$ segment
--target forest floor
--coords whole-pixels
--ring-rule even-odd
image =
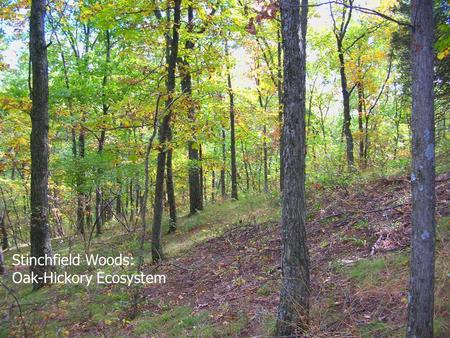
[[[139,306],[138,316],[132,320],[129,318],[132,289],[122,286],[67,287],[54,285],[33,293],[26,288],[17,291],[28,330],[34,336],[169,337],[212,337],[217,336],[270,337],[274,326],[280,286],[280,262],[281,246],[279,222],[280,210],[279,202],[275,197],[256,195],[234,202],[228,201],[208,206],[205,211],[193,217],[181,219],[178,233],[166,236],[164,241],[168,259],[157,266],[150,264],[150,257],[146,257],[145,273],[166,274],[166,284],[148,286],[139,290],[143,296]],[[311,264],[311,337],[387,337],[404,336],[406,316],[410,226],[410,187],[408,179],[404,176],[378,179],[345,187],[324,188],[317,185],[309,188],[307,230]],[[435,331],[437,337],[443,337],[450,331],[450,302],[449,298],[450,244],[450,172],[437,177],[437,245],[436,270]],[[128,234],[102,238],[95,243],[94,249],[105,255],[105,249],[114,252],[136,251],[136,240]],[[23,336],[23,326],[14,305],[10,305],[1,319],[0,336]]]

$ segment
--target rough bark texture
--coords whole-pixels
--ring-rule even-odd
[[[30,57],[32,65],[32,102],[31,119],[32,125],[30,149],[31,149],[31,191],[30,195],[31,219],[30,239],[31,245],[31,257],[42,257],[46,255],[52,255],[48,217],[49,208],[48,199],[48,162],[49,152],[48,135],[49,125],[48,102],[48,72],[47,49],[45,38],[45,24],[46,4],[46,0],[32,0],[30,19]],[[31,265],[31,272],[41,278],[46,271],[51,270],[51,266],[41,265]],[[32,286],[35,289],[41,287],[44,283],[40,281]]]
[[[277,75],[278,79],[277,84],[278,108],[279,113],[278,120],[280,132],[279,140],[280,168],[279,172],[280,180],[280,191],[284,190],[283,189],[283,172],[284,168],[283,159],[283,111],[283,93],[282,89],[283,85],[282,68],[282,54],[281,35],[280,28],[277,31]]]
[[[411,20],[413,27],[411,50],[412,60],[412,96],[413,100],[412,115],[412,171],[411,175],[412,197],[412,230],[410,271],[411,275],[408,298],[409,299],[407,337],[433,337],[434,276],[435,248],[435,156],[434,141],[435,143],[433,76],[433,0],[412,0],[411,5]]]
[[[172,31],[172,39],[168,38],[169,46],[167,60],[168,66],[167,91],[169,96],[166,102],[166,109],[161,123],[159,129],[159,149],[157,161],[157,172],[155,186],[154,208],[153,213],[152,240],[152,260],[157,261],[163,258],[161,239],[161,227],[163,208],[164,186],[164,176],[166,160],[168,132],[170,127],[171,112],[173,101],[173,94],[175,87],[175,72],[178,53],[179,35],[178,30],[179,30],[181,11],[180,13],[181,0],[175,0],[174,5],[174,19]]]
[[[282,255],[282,285],[276,329],[276,336],[299,336],[307,329],[309,309],[309,255],[306,244],[305,217],[306,210],[305,195],[305,87],[306,61],[305,44],[307,17],[307,0],[302,0],[302,9],[300,17],[300,1],[281,0],[281,16],[284,58],[284,115],[283,144],[284,176],[282,217],[281,221],[283,250]]]

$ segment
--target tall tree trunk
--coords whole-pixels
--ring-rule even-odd
[[[350,100],[350,94],[348,87],[344,56],[345,52],[343,45],[343,43],[352,15],[354,0],[344,0],[341,13],[342,13],[341,23],[337,25],[333,12],[331,3],[329,4],[330,8],[330,13],[333,23],[333,32],[336,38],[338,55],[340,70],[341,89],[343,102],[343,134],[346,139],[346,152],[347,164],[350,170],[353,170],[354,163],[353,144],[353,139],[351,129]]]
[[[215,200],[215,191],[216,187],[214,186],[216,186],[215,179],[215,171],[213,168],[212,172],[211,183],[211,201],[214,202]]]
[[[167,83],[166,82],[168,97],[166,103],[166,110],[159,129],[159,141],[160,145],[158,154],[157,165],[157,171],[155,187],[152,234],[152,260],[157,261],[163,259],[163,254],[161,242],[161,228],[163,208],[164,186],[164,175],[166,160],[167,145],[168,133],[172,111],[172,105],[174,101],[175,77],[176,66],[178,54],[179,34],[181,0],[175,0],[174,5],[174,19],[172,31],[172,38],[168,38],[168,46],[169,53],[167,62],[168,66],[167,71],[168,72]]]
[[[370,117],[369,113],[366,113],[365,116],[364,136],[364,167],[365,169],[368,165],[368,160],[369,142],[369,128],[368,130],[369,124],[369,117]]]
[[[45,38],[45,26],[46,4],[46,0],[32,0],[31,6],[30,23],[30,58],[32,65],[32,91],[31,95],[32,101],[31,118],[32,126],[30,146],[31,154],[31,187],[30,200],[31,214],[30,229],[31,257],[37,258],[52,255],[48,217],[49,208],[48,197],[48,166],[49,152],[48,135],[49,125],[48,102],[48,72],[47,49]],[[33,284],[33,289],[37,289],[44,285],[43,275],[52,268],[46,264],[41,265],[31,265],[31,272],[38,276],[38,283]]]
[[[206,187],[204,178],[205,178],[203,167],[202,163],[203,157],[202,151],[202,147],[203,146],[199,145],[199,160],[200,164],[199,167],[200,185],[200,187],[202,201],[204,197],[206,203],[206,196],[207,198],[206,191]]]
[[[106,67],[102,82],[102,111],[103,115],[108,115],[109,106],[107,102],[106,93],[106,86],[108,82],[108,69],[110,61],[111,55],[111,39],[109,30],[106,30],[105,35],[106,60],[105,58]],[[96,187],[96,202],[95,207],[96,227],[96,231],[97,235],[101,235],[102,231],[104,219],[103,202],[103,196],[101,184]],[[106,136],[106,131],[102,128],[98,142],[98,153],[102,154],[104,147],[105,140]],[[102,174],[102,170],[98,170],[98,175],[101,176]]]
[[[434,278],[435,256],[435,145],[434,102],[433,82],[434,74],[433,63],[434,57],[433,52],[434,30],[433,15],[433,0],[411,0],[411,21],[413,28],[411,47],[412,63],[412,163],[411,183],[412,191],[412,227],[409,294],[407,337],[433,337]]]
[[[358,128],[360,140],[359,141],[359,157],[360,165],[361,169],[363,167],[364,159],[364,138],[363,117],[364,113],[365,115],[364,106],[364,89],[362,84],[360,81],[357,83],[358,93]]]
[[[79,169],[79,171],[77,174],[77,185],[78,189],[77,195],[78,193],[77,200],[77,232],[80,234],[84,234],[85,228],[85,214],[87,198],[85,193],[83,192],[84,186],[83,188],[84,180],[84,170]],[[84,158],[85,154],[85,136],[83,127],[82,125],[80,130],[78,142],[79,152],[78,150],[80,162]]]
[[[282,61],[282,48],[281,33],[279,28],[277,31],[277,70],[278,80],[277,85],[278,107],[278,113],[279,111],[278,120],[280,133],[279,140],[279,147],[280,169],[280,191],[284,190],[283,189],[283,172],[284,168],[283,159],[283,90]]]
[[[267,135],[267,128],[265,124],[263,127],[264,142],[263,143],[263,154],[264,174],[264,192],[268,193],[268,156],[267,139],[266,141]]]
[[[238,198],[237,172],[236,157],[236,152],[235,129],[235,111],[234,94],[232,86],[231,77],[231,73],[230,68],[228,62],[229,54],[227,41],[225,41],[225,45],[227,61],[227,81],[229,97],[229,106],[230,128],[230,148],[231,170],[231,198],[237,200]]]
[[[169,208],[169,233],[174,232],[176,229],[177,217],[175,195],[175,191],[174,187],[173,174],[172,157],[173,151],[170,144],[168,145],[169,149],[167,151],[167,159],[166,163],[167,177],[166,183],[167,197]],[[168,137],[167,141],[170,143],[172,140],[172,130],[170,126],[168,132]]]
[[[338,52],[340,67],[341,88],[343,100],[344,117],[343,124],[343,129],[346,140],[346,148],[347,164],[351,170],[354,164],[353,143],[353,139],[351,129],[350,101],[350,94],[348,89],[347,78],[345,68],[344,54],[343,50],[342,41],[338,39]]]
[[[203,202],[200,176],[198,143],[197,142],[193,127],[193,139],[188,141],[189,173],[189,191],[190,215],[194,214],[198,211],[203,209]],[[193,126],[196,120],[196,114],[194,104],[192,101],[192,82],[190,70],[190,66],[186,58],[182,60],[181,59],[183,76],[181,83],[182,91],[186,95],[189,106],[188,113],[188,117]],[[192,32],[194,21],[194,14],[192,6],[188,5],[188,32]],[[194,47],[194,43],[191,40],[187,40],[185,44],[186,53],[191,54]]]
[[[222,198],[226,198],[226,177],[225,179],[226,173],[226,136],[225,131],[226,130],[222,129],[222,165],[220,174],[221,194]]]
[[[299,0],[281,0],[281,16],[284,58],[284,149],[283,153],[284,167],[283,202],[281,223],[283,248],[282,255],[282,283],[276,330],[276,336],[300,336],[306,331],[308,323],[309,307],[309,255],[306,240],[305,221],[306,217],[305,188],[305,109],[306,43],[306,32],[308,4],[308,0],[303,0],[301,14]]]

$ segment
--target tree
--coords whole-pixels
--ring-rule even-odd
[[[31,256],[36,258],[52,255],[48,217],[49,208],[48,195],[48,170],[49,150],[48,135],[49,125],[48,102],[48,74],[47,47],[45,39],[45,24],[46,4],[46,0],[32,0],[30,19],[30,58],[32,66],[32,89],[31,94],[32,102],[31,117],[32,127],[30,144],[31,156],[31,186],[30,197],[31,219],[30,239],[31,245]],[[44,284],[42,278],[45,272],[52,268],[46,264],[40,265],[31,265],[31,271],[38,276],[38,283],[33,284],[34,289],[40,288]]]
[[[342,6],[341,21],[339,25],[336,22],[332,7],[330,2],[330,12],[333,23],[333,32],[336,39],[339,62],[340,70],[341,87],[343,103],[343,114],[344,118],[343,125],[343,130],[346,140],[346,149],[347,163],[350,168],[354,165],[353,140],[351,129],[350,100],[351,92],[348,87],[347,76],[345,66],[345,61],[344,57],[345,49],[343,45],[344,39],[351,19],[353,7],[353,0],[349,0],[349,6]],[[347,0],[343,0],[345,5],[347,4]]]
[[[193,135],[193,139],[188,141],[188,156],[190,161],[189,166],[189,190],[190,214],[194,214],[198,211],[203,209],[203,201],[200,177],[199,155],[198,144],[195,139],[195,135]],[[192,80],[190,72],[190,66],[188,60],[188,54],[182,61],[183,78],[181,82],[182,90],[186,95],[188,99],[189,108],[188,109],[188,116],[192,123],[195,123],[195,107],[192,101]],[[192,5],[188,5],[188,33],[192,33],[194,22],[194,13]],[[186,53],[191,52],[194,47],[194,43],[188,39],[185,44]]]
[[[281,222],[283,247],[282,256],[282,286],[276,328],[276,336],[298,336],[307,328],[309,309],[309,255],[306,243],[305,218],[306,209],[305,196],[305,118],[306,46],[306,32],[308,4],[308,0],[302,0],[302,9],[300,14],[300,1],[281,0],[281,16],[284,62],[284,96],[283,161],[284,165],[283,186],[283,201]]]
[[[170,138],[170,122],[174,100],[175,79],[176,80],[175,74],[178,53],[179,35],[179,30],[181,11],[181,0],[175,0],[174,9],[174,18],[172,32],[172,37],[167,36],[166,40],[168,44],[167,63],[167,79],[166,84],[168,97],[166,102],[166,106],[159,129],[159,148],[157,162],[157,174],[156,178],[153,217],[152,238],[152,259],[155,261],[161,260],[163,257],[161,242],[161,230],[163,206],[164,182],[164,172],[166,167],[167,143]]]
[[[228,62],[229,56],[228,42],[225,40],[225,51],[227,59],[227,82],[229,98],[229,106],[230,128],[230,149],[231,171],[231,198],[237,200],[238,198],[237,174],[236,155],[236,149],[235,126],[235,104],[234,100],[235,98],[232,86],[231,78],[231,74],[230,67]]]
[[[106,88],[108,81],[108,68],[111,61],[111,35],[109,30],[106,30],[105,35],[105,72],[102,81],[102,112],[105,117],[108,113],[109,109],[109,105],[107,101],[106,92]],[[103,193],[102,188],[99,184],[96,188],[96,205],[95,203],[96,231],[97,235],[101,235],[104,221],[104,216]],[[103,151],[106,137],[106,132],[104,128],[102,128],[98,142],[98,153],[101,155]],[[102,169],[98,171],[99,177],[102,173]]]
[[[433,49],[433,0],[411,0],[411,21],[413,28],[411,45],[412,95],[412,171],[411,176],[412,198],[412,228],[409,297],[407,337],[433,337],[434,276],[435,246],[435,134],[434,116],[433,63],[434,58]]]

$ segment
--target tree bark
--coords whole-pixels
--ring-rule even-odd
[[[345,68],[344,54],[342,45],[342,41],[338,39],[337,41],[338,48],[338,52],[340,68],[341,88],[343,100],[343,118],[344,116],[343,127],[344,133],[346,140],[346,150],[347,164],[351,170],[354,164],[353,143],[353,139],[351,129],[350,101],[350,94],[348,88],[347,78]]]
[[[305,119],[306,47],[306,32],[308,4],[308,0],[303,0],[301,14],[299,0],[281,0],[281,16],[284,58],[284,105],[283,152],[284,168],[283,201],[281,224],[283,249],[282,254],[282,284],[276,329],[276,336],[301,336],[306,330],[308,325],[309,305],[309,255],[306,240],[305,222],[306,218],[305,187]]]
[[[269,189],[268,186],[268,156],[267,137],[267,128],[265,124],[264,123],[263,130],[264,139],[263,146],[263,154],[264,174],[264,192],[267,193]]]
[[[49,224],[48,219],[49,206],[48,199],[48,168],[49,152],[48,135],[49,125],[48,102],[48,71],[47,48],[45,37],[45,26],[46,4],[46,0],[32,0],[31,6],[30,23],[30,58],[32,65],[32,91],[31,95],[32,101],[31,118],[32,126],[30,147],[31,153],[31,189],[30,198],[31,216],[30,229],[31,257],[37,258],[52,255]],[[48,265],[31,265],[31,272],[38,276],[38,283],[33,283],[33,289],[37,289],[44,285],[43,277],[45,272],[49,271],[52,267]]]
[[[174,19],[172,31],[172,38],[168,40],[169,54],[167,58],[168,70],[168,75],[166,84],[167,88],[168,98],[166,102],[166,109],[159,130],[159,149],[157,163],[157,172],[155,186],[152,234],[152,258],[154,262],[163,259],[163,254],[161,242],[161,228],[163,208],[164,186],[164,175],[166,160],[168,132],[170,126],[170,122],[172,111],[172,106],[174,101],[173,94],[175,87],[175,78],[176,64],[178,55],[179,33],[181,0],[175,0],[174,5]]]
[[[106,87],[108,80],[108,67],[110,62],[111,48],[111,43],[110,34],[109,30],[106,30],[105,35],[106,59],[106,67],[102,82],[102,88],[103,92],[102,95],[102,111],[103,115],[107,115],[109,110],[109,106],[106,99]],[[101,185],[96,186],[96,203],[95,207],[96,225],[96,231],[97,235],[101,235],[102,231],[104,219],[103,210],[103,194]],[[98,153],[102,155],[106,136],[106,130],[102,128],[98,142]],[[103,170],[98,170],[98,175],[101,176]]]
[[[278,78],[277,85],[278,107],[278,113],[279,111],[278,120],[280,132],[279,141],[280,172],[280,191],[284,190],[283,189],[283,172],[284,168],[283,161],[283,88],[282,65],[282,50],[281,33],[279,28],[277,31],[277,74]]]
[[[86,195],[83,191],[84,177],[84,171],[80,169],[77,175],[77,186],[78,190],[77,203],[78,203],[77,208],[77,232],[80,234],[84,234],[85,228],[85,221],[86,205],[87,199]],[[85,154],[85,136],[83,127],[81,126],[78,142],[79,150],[79,156],[80,160],[84,158]]]
[[[230,148],[231,170],[231,198],[237,200],[238,198],[237,173],[236,156],[235,126],[235,111],[234,96],[231,79],[231,73],[227,62],[227,81],[229,97],[229,107],[230,129]],[[229,54],[227,41],[225,41],[226,57],[229,58]]]
[[[170,144],[168,145],[169,149],[167,151],[167,159],[166,163],[167,177],[166,183],[167,197],[169,208],[169,233],[176,232],[177,217],[175,196],[173,176],[172,156],[173,152]],[[167,142],[168,140],[169,144],[172,140],[172,130],[169,126]]]
[[[363,168],[364,164],[364,136],[363,117],[365,113],[364,106],[364,91],[363,84],[360,82],[357,83],[358,95],[358,128],[360,140],[359,141],[359,155],[360,167]]]
[[[221,194],[222,198],[226,198],[226,177],[225,179],[226,171],[225,172],[226,165],[226,136],[225,131],[226,130],[222,129],[222,165],[220,173]]]
[[[330,12],[333,23],[333,32],[336,39],[339,63],[340,71],[341,89],[343,101],[343,133],[346,139],[346,152],[347,164],[350,170],[352,170],[354,165],[353,140],[351,129],[350,99],[350,94],[348,87],[347,77],[345,67],[345,61],[344,57],[345,51],[343,46],[343,42],[351,19],[353,8],[353,4],[354,0],[347,0],[343,2],[348,6],[342,6],[342,20],[339,26],[337,24],[333,12],[332,7],[330,2]]]
[[[8,235],[6,228],[5,217],[6,211],[2,211],[4,212],[0,215],[0,223],[2,238],[2,244],[1,246],[2,250],[6,250],[9,246]]]
[[[433,63],[434,57],[433,52],[434,30],[433,15],[433,0],[411,0],[411,21],[413,28],[411,47],[412,63],[412,164],[411,182],[412,194],[412,227],[410,273],[407,337],[433,337],[434,278],[435,256],[435,148],[434,99],[433,82],[434,74]]]
[[[198,145],[196,140],[196,136],[194,133],[194,127],[193,130],[193,139],[188,141],[189,173],[189,181],[188,179],[189,189],[190,215],[194,214],[198,211],[203,209],[203,201],[200,178],[199,157]],[[181,59],[183,77],[181,83],[182,91],[186,96],[189,105],[188,114],[188,118],[193,125],[195,124],[196,116],[195,108],[192,99],[192,80],[190,70],[190,65],[185,57],[182,61]],[[188,32],[193,32],[194,16],[193,8],[190,4],[188,7]],[[191,53],[194,47],[194,43],[191,40],[187,40],[185,44],[185,49],[187,50],[187,54]]]

